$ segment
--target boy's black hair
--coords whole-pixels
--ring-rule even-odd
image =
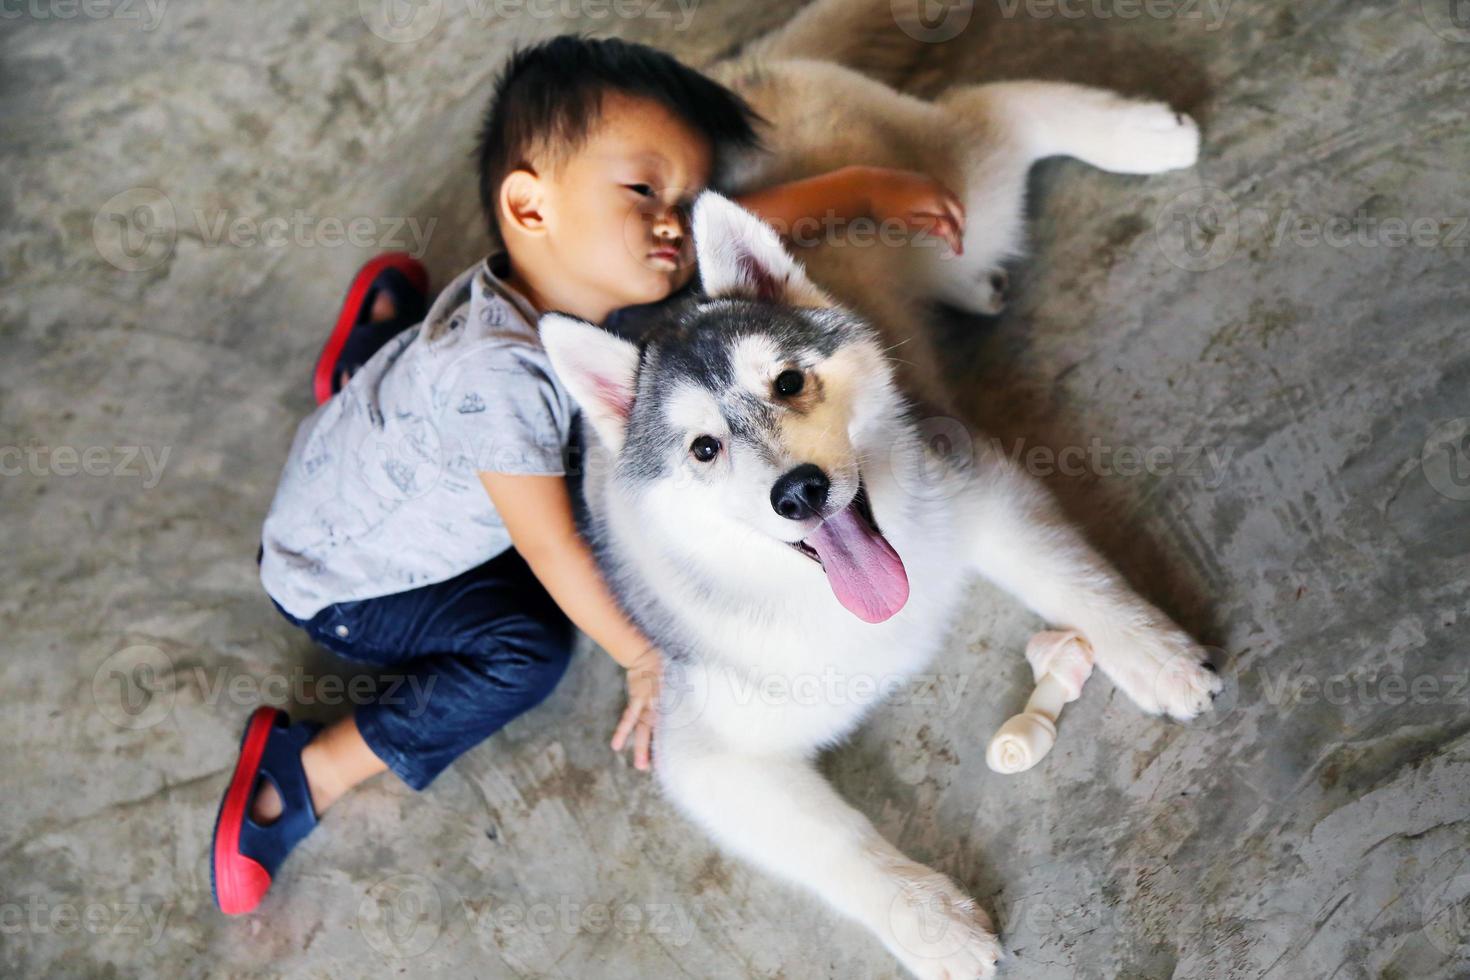
[[[553,156],[574,150],[590,133],[598,120],[603,94],[612,91],[657,102],[707,138],[714,153],[716,173],[726,152],[760,146],[756,127],[765,121],[741,96],[656,48],[617,39],[596,39],[573,35],[563,35],[515,51],[497,81],[483,120],[475,153],[482,209],[492,238],[498,238],[498,199],[500,184],[514,170],[530,166],[531,156],[549,151]]]

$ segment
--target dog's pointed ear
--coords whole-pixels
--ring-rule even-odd
[[[621,449],[633,407],[639,352],[636,346],[585,320],[558,313],[548,313],[541,317],[538,328],[543,345],[558,376],[577,402],[607,448],[615,454]]]
[[[694,207],[692,224],[698,265],[704,292],[713,299],[726,297],[776,301],[798,306],[821,307],[833,305],[831,299],[812,283],[800,265],[785,251],[775,230],[748,211],[715,192],[707,191],[699,196]]]

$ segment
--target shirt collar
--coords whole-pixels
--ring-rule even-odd
[[[534,307],[524,295],[506,281],[510,271],[508,253],[502,250],[494,252],[487,256],[477,269],[472,283],[471,302],[471,315],[477,314],[480,304],[488,302],[503,301],[509,304],[518,315],[518,322],[513,325],[512,329],[522,330],[539,341],[539,334],[535,326],[541,317]]]

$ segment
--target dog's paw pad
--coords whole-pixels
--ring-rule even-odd
[[[1214,699],[1225,687],[1216,667],[1194,655],[1185,654],[1172,657],[1159,668],[1153,684],[1154,695],[1159,711],[1178,721],[1190,721],[1209,708]]]
[[[1200,133],[1197,125],[1191,117],[1176,111],[1166,103],[1134,103],[1120,115],[1118,136],[1125,141],[1134,140],[1139,172],[1160,172],[1191,167],[1197,162],[1200,148]]]
[[[922,980],[981,980],[993,977],[1003,950],[986,914],[942,875],[932,872],[922,880],[913,882],[896,899],[889,919],[895,951],[911,972]]]

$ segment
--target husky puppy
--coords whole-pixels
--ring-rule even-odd
[[[1062,516],[1042,488],[979,437],[961,464],[930,451],[920,421],[945,399],[935,358],[920,330],[922,302],[935,298],[976,310],[994,310],[998,265],[1020,249],[1025,174],[1038,158],[1064,153],[1119,173],[1151,173],[1192,164],[1199,144],[1195,125],[1164,106],[1071,85],[1019,82],[958,89],[936,103],[921,103],[839,65],[801,60],[733,64],[728,76],[774,123],[770,156],[746,165],[745,180],[789,179],[851,161],[903,166],[909,153],[964,198],[968,214],[964,257],[945,260],[934,250],[813,246],[798,264],[770,228],[726,199],[708,192],[696,204],[692,225],[705,297],[665,314],[636,345],[587,322],[552,313],[540,321],[542,343],[589,425],[585,531],[621,604],[667,655],[654,763],[668,796],[728,850],[806,887],[871,930],[915,977],[952,979],[991,976],[1002,950],[987,915],[945,875],[904,857],[816,773],[814,757],[849,734],[892,684],[923,669],[938,649],[975,576],[988,577],[1055,626],[1081,630],[1093,647],[1097,666],[1144,711],[1188,720],[1206,708],[1221,685],[1197,643],[1129,587]]]

